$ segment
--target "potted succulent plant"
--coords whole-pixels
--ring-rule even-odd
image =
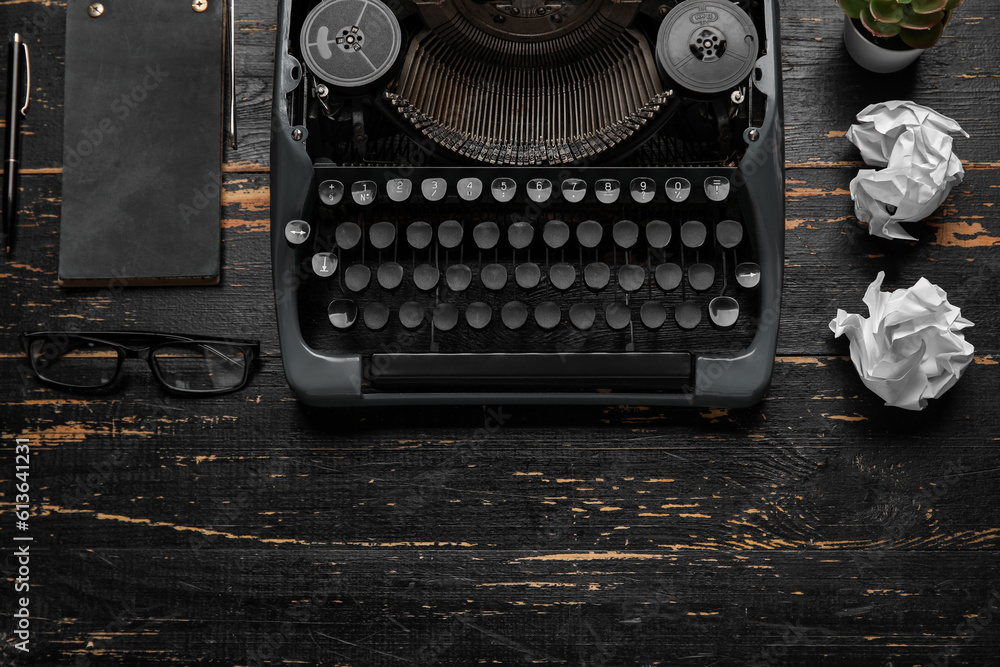
[[[881,73],[895,72],[904,68],[914,61],[923,51],[937,43],[955,8],[962,4],[963,0],[837,0],[845,15],[844,38],[846,47],[854,60],[867,69]]]

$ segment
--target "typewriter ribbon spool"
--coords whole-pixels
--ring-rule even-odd
[[[663,20],[657,36],[656,52],[657,60],[666,78],[672,81],[680,88],[698,97],[713,96],[728,91],[747,79],[755,66],[759,50],[758,33],[752,20],[745,11],[728,0],[689,0],[674,7]]]
[[[301,51],[310,71],[334,88],[338,94],[358,95],[367,93],[385,84],[400,54],[402,43],[402,31],[397,19],[387,6],[378,0],[328,0],[316,6],[306,18],[300,36]]]

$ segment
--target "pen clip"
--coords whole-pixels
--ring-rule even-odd
[[[233,149],[237,149],[237,125],[236,116],[237,112],[235,94],[236,81],[235,64],[235,0],[226,0],[227,8],[227,40],[228,80],[229,124],[228,132],[230,145]]]
[[[29,107],[30,100],[31,80],[30,54],[27,44],[20,40],[20,35],[15,32],[15,40],[16,44],[23,48],[26,72],[26,81],[24,91],[24,103],[20,110],[20,115],[25,116]]]

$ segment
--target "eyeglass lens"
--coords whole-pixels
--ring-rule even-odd
[[[30,350],[31,364],[40,378],[56,383],[87,388],[95,388],[107,385],[114,379],[118,366],[118,352],[115,347],[107,344],[68,336],[65,340],[41,339],[31,341]]]
[[[223,343],[181,343],[159,348],[153,353],[153,361],[162,381],[171,388],[182,391],[210,391],[236,388],[243,382],[247,367],[247,360],[241,348]]]

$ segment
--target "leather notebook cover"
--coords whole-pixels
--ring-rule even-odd
[[[215,284],[219,281],[220,253],[223,69],[223,0],[208,0],[206,11],[196,12],[190,0],[102,0],[103,12],[97,17],[90,16],[88,0],[69,0],[67,14],[63,193],[59,264],[59,284],[67,286],[101,286],[114,279],[117,285]]]

